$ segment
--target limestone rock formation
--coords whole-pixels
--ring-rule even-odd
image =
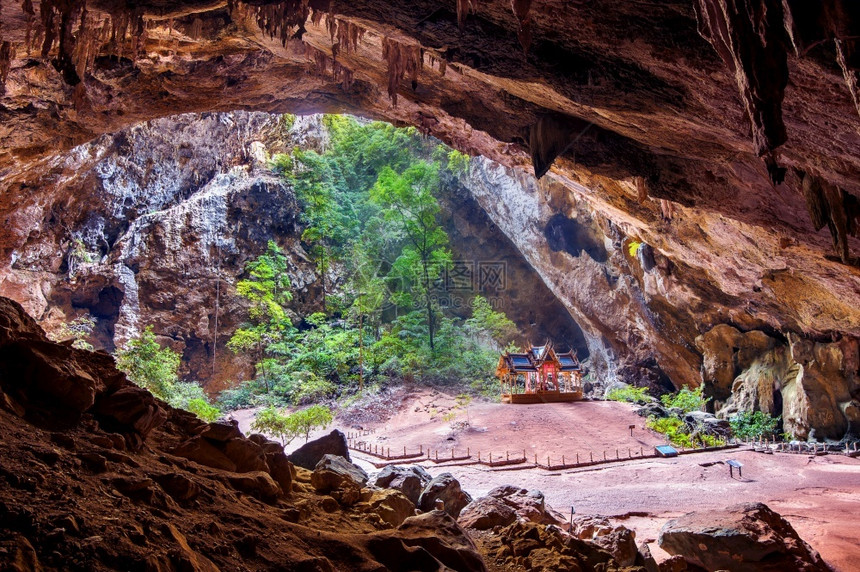
[[[211,392],[254,373],[250,364],[224,347],[232,332],[246,318],[244,302],[235,295],[235,282],[243,275],[245,263],[265,249],[268,240],[277,240],[289,255],[295,308],[303,315],[318,308],[318,282],[312,265],[299,244],[298,209],[293,193],[268,169],[266,150],[277,151],[289,146],[290,132],[274,115],[240,113],[194,114],[149,122],[93,141],[56,160],[48,171],[30,176],[26,186],[41,190],[5,212],[14,222],[3,242],[12,261],[0,271],[0,293],[15,298],[50,331],[83,315],[96,320],[94,344],[111,352],[151,323],[162,341],[183,355],[183,377],[208,382]],[[298,139],[307,140],[311,131],[320,131],[320,122],[314,118],[294,124]]]
[[[721,512],[691,513],[668,522],[660,532],[659,545],[669,553],[682,556],[689,562],[709,570],[727,569],[742,572],[759,572],[787,570],[826,572],[830,570],[817,553],[802,540],[787,521],[762,503],[750,503],[730,507]]]
[[[727,417],[738,411],[763,411],[782,418],[784,428],[795,436],[806,439],[814,428],[817,437],[839,439],[849,432],[858,431],[857,398],[860,388],[860,361],[857,338],[845,338],[832,343],[815,342],[794,336],[782,340],[755,330],[743,333],[729,326],[720,325],[696,339],[704,355],[703,376],[706,389],[714,398],[715,411],[722,417]]]

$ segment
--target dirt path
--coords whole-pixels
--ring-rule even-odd
[[[500,472],[481,465],[442,467],[426,461],[422,463],[433,475],[446,471],[454,474],[473,497],[482,496],[497,485],[510,484],[543,491],[549,504],[565,515],[574,506],[577,513],[609,515],[636,532],[638,541],[648,541],[658,560],[666,557],[655,542],[661,527],[669,519],[687,512],[720,508],[742,502],[762,501],[787,518],[802,536],[839,572],[854,572],[860,559],[860,531],[856,526],[856,516],[860,510],[860,460],[833,455],[814,457],[784,454],[766,455],[750,451],[730,450],[687,455],[670,459],[642,459],[588,468],[550,472],[539,469]],[[505,451],[545,462],[548,455],[554,460],[593,456],[598,460],[605,452],[612,458],[617,448],[623,457],[628,448],[634,453],[642,449],[647,452],[665,440],[644,427],[644,420],[633,413],[633,406],[611,402],[583,402],[563,404],[515,405],[476,402],[468,407],[469,429],[453,430],[451,425],[467,420],[466,410],[457,407],[455,397],[431,390],[416,390],[388,420],[362,424],[377,431],[365,440],[394,450],[417,450],[419,446],[450,455],[452,447],[459,456],[469,449],[471,453],[504,455]],[[730,479],[725,460],[735,459],[743,463],[743,479]],[[246,433],[253,416],[241,414],[240,424]],[[368,470],[375,470],[356,453],[356,460]],[[294,441],[288,450],[302,445]],[[635,425],[632,437],[628,426]],[[346,432],[353,428],[340,426]]]

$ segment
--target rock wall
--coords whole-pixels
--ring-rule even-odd
[[[291,132],[275,115],[239,113],[195,114],[157,120],[95,140],[55,160],[50,172],[29,182],[28,206],[7,212],[13,230],[4,241],[11,264],[0,271],[0,292],[21,302],[49,331],[57,331],[63,323],[84,315],[96,319],[95,346],[111,351],[151,324],[159,338],[183,355],[182,376],[208,383],[211,392],[253,375],[253,365],[224,347],[235,327],[245,319],[245,306],[235,293],[235,282],[241,278],[245,263],[264,250],[269,239],[278,242],[289,255],[295,311],[302,315],[319,308],[319,284],[313,267],[299,242],[298,209],[293,192],[266,166],[268,152],[285,148],[294,131],[297,140],[310,141],[322,131],[318,118],[299,119]]]
[[[720,324],[695,340],[704,355],[703,378],[717,414],[726,417],[736,412],[760,410],[782,418],[784,430],[802,439],[811,438],[839,439],[846,435],[855,436],[860,432],[860,360],[858,356],[858,340],[852,337],[829,343],[815,342],[792,335],[787,338],[773,337],[756,330],[742,332],[730,326]]]

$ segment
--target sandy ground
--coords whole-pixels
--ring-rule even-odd
[[[669,519],[687,512],[721,508],[741,502],[762,501],[787,518],[799,533],[839,572],[860,570],[860,530],[855,522],[860,510],[860,460],[834,455],[813,457],[787,454],[766,455],[747,450],[729,450],[687,455],[670,459],[637,459],[602,466],[552,472],[540,469],[502,471],[479,465],[446,466],[425,461],[421,463],[433,474],[452,472],[473,497],[480,497],[496,486],[510,484],[543,491],[549,504],[561,513],[598,514],[609,516],[636,532],[638,542],[647,542],[658,560],[667,557],[655,544],[661,527]],[[438,449],[440,457],[467,453],[498,456],[526,456],[533,461],[535,453],[542,464],[548,455],[554,463],[580,455],[583,461],[592,453],[595,459],[627,454],[628,449],[634,456],[641,448],[646,454],[664,439],[644,427],[644,420],[635,414],[631,405],[610,402],[522,405],[472,403],[467,411],[457,406],[454,397],[433,390],[416,390],[384,421],[362,423],[362,428],[376,430],[364,440],[393,450]],[[743,463],[743,478],[730,478],[725,461],[733,458]],[[248,434],[254,411],[234,412],[242,430]],[[375,470],[360,453],[353,457],[369,471]],[[452,425],[468,421],[468,428],[452,429]],[[288,451],[303,444],[298,440],[287,447]],[[344,432],[355,431],[355,427],[339,426]],[[628,426],[635,425],[632,436]]]

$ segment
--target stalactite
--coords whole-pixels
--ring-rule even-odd
[[[244,18],[249,16],[253,17],[258,27],[272,39],[278,39],[284,47],[291,38],[300,39],[306,31],[305,24],[310,14],[309,0],[286,0],[276,4],[253,5],[240,2],[230,5],[231,17],[235,20]]]
[[[523,48],[525,54],[527,54],[532,41],[531,23],[529,14],[532,2],[532,0],[511,0],[511,4],[513,12],[519,24],[517,34],[520,43]]]
[[[665,199],[660,199],[661,212],[662,218],[667,221],[671,221],[674,216],[674,206],[672,202]]]
[[[417,89],[418,74],[423,67],[423,51],[419,45],[405,45],[386,37],[383,40],[383,57],[388,63],[388,94],[394,105],[397,106],[397,89],[400,81],[408,74],[413,90]]]
[[[461,30],[464,29],[466,17],[469,13],[473,14],[477,12],[478,4],[478,0],[457,0],[457,15],[458,25]]]
[[[697,0],[694,4],[700,34],[710,43],[735,77],[739,94],[751,124],[753,141],[756,153],[761,156],[785,143],[787,136],[782,114],[782,103],[788,79],[787,51],[790,40],[786,31],[782,0]]]
[[[198,17],[194,19],[189,31],[189,36],[194,39],[199,39],[202,35],[203,26],[203,22],[201,18]]]
[[[428,57],[431,67],[435,65],[440,73],[444,78],[447,68],[447,60],[440,54],[434,50],[427,50]]]
[[[857,236],[860,232],[860,202],[857,198],[818,176],[797,170],[795,171],[801,182],[801,191],[805,199],[812,224],[816,231],[827,226],[832,238],[834,250],[844,264],[851,263],[848,241],[849,235]]]
[[[33,25],[35,21],[35,11],[31,0],[23,0],[22,5],[22,10],[25,15],[26,26],[25,29],[25,44],[28,57],[29,56],[32,48],[31,43],[32,39]]]
[[[0,42],[0,95],[4,95],[6,90],[5,86],[11,67],[11,62],[15,55],[14,47],[10,41]]]
[[[334,62],[333,67],[333,74],[336,80],[340,81],[342,89],[345,91],[349,91],[354,83],[354,76],[353,71],[338,62]]]
[[[834,41],[836,50],[837,61],[842,71],[845,82],[859,116],[860,114],[860,90],[858,86],[857,74],[848,66],[843,49],[843,41],[835,37]]]
[[[640,176],[636,176],[633,180],[635,186],[637,191],[637,198],[639,203],[644,203],[648,198],[648,193],[644,177]]]

